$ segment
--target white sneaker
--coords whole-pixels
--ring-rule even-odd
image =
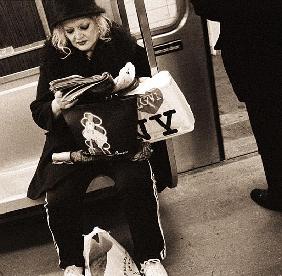
[[[159,259],[151,259],[147,261],[146,261],[142,264],[141,265],[141,274],[142,272],[144,276],[168,276],[168,275],[165,269],[162,264],[161,264]]]
[[[74,265],[66,267],[66,269],[64,271],[64,276],[83,276],[83,269],[82,267],[78,267]]]

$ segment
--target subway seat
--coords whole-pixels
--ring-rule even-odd
[[[42,204],[45,202],[43,197],[36,200],[32,200],[26,197],[27,188],[34,173],[42,150],[45,138],[44,131],[39,128],[33,121],[29,107],[30,103],[35,99],[38,78],[38,74],[34,74],[18,78],[11,78],[10,82],[3,78],[0,80],[0,108],[1,112],[0,129],[1,132],[0,137],[0,216],[7,213],[18,210]],[[99,176],[92,181],[87,191],[88,192],[112,186],[113,182],[109,177]]]

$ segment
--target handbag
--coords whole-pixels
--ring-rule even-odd
[[[133,95],[134,96],[114,96],[109,99],[88,104],[78,104],[67,110],[63,110],[63,116],[73,135],[79,150],[82,150],[87,153],[101,159],[114,158],[127,156],[135,153],[138,151],[139,143],[137,136],[137,97]]]
[[[129,92],[125,95],[137,95],[138,121],[138,136],[144,140],[152,143],[174,137],[193,131],[195,120],[191,109],[184,95],[171,75],[168,71],[161,71],[150,78],[146,78],[144,82],[139,83],[138,87]]]
[[[97,227],[96,227],[89,234],[84,236],[84,251],[83,253],[85,261],[85,276],[125,276],[123,275],[132,276],[141,275],[135,263],[127,251],[107,232]]]
[[[58,91],[62,91],[62,100],[71,102],[79,98],[79,102],[86,102],[88,103],[111,96],[115,87],[115,83],[112,77],[108,72],[105,72],[101,75],[96,75],[89,77],[84,77],[77,75],[73,75],[63,78],[54,80],[49,83],[50,89],[54,94]]]

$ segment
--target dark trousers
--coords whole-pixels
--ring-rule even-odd
[[[154,258],[163,259],[166,251],[162,228],[160,223],[158,199],[154,178],[149,161],[136,162],[118,160],[120,161],[102,161],[91,164],[78,166],[77,173],[70,175],[66,180],[59,183],[51,190],[47,191],[45,208],[46,208],[48,224],[51,231],[60,261],[60,267],[64,268],[69,265],[84,266],[83,251],[83,235],[82,208],[87,188],[94,177],[102,174],[110,176],[114,181],[118,196],[122,204],[128,222],[132,237],[136,259],[141,263],[149,259]]]
[[[274,100],[269,98],[262,101],[252,102],[247,101],[246,105],[250,121],[252,128],[257,144],[259,152],[261,156],[264,168],[265,174],[269,189],[275,195],[282,196],[282,109],[281,102],[276,99]]]
[[[247,49],[243,47],[235,47],[225,46],[222,50],[222,56],[225,68],[235,93],[240,101],[245,102],[250,121],[252,128],[262,160],[269,189],[275,195],[282,197],[282,88],[278,81],[273,81],[272,76],[277,72],[272,72],[270,67],[266,66],[269,62],[268,56],[253,56],[251,52]]]

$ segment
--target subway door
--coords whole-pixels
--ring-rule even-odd
[[[193,132],[173,139],[178,172],[182,172],[214,163],[224,159],[224,154],[215,89],[213,71],[212,66],[206,21],[202,21],[200,17],[196,16],[189,1],[177,1],[169,1],[176,17],[176,21],[170,30],[165,31],[161,34],[153,37],[159,70],[169,70],[174,77],[192,108],[195,118],[195,128]]]
[[[190,1],[180,0],[167,0],[151,1],[145,0],[145,5],[159,71],[162,70],[168,70],[173,76],[190,104],[196,119],[195,128],[193,132],[172,139],[177,168],[177,172],[184,172],[196,168],[218,162],[224,159],[224,152],[220,127],[217,102],[216,98],[215,89],[206,22],[201,20],[201,18],[195,15]],[[140,37],[140,31],[137,18],[138,17],[134,8],[134,0],[126,0],[121,3],[120,8],[124,7],[127,14],[127,23],[131,31],[138,37]]]

